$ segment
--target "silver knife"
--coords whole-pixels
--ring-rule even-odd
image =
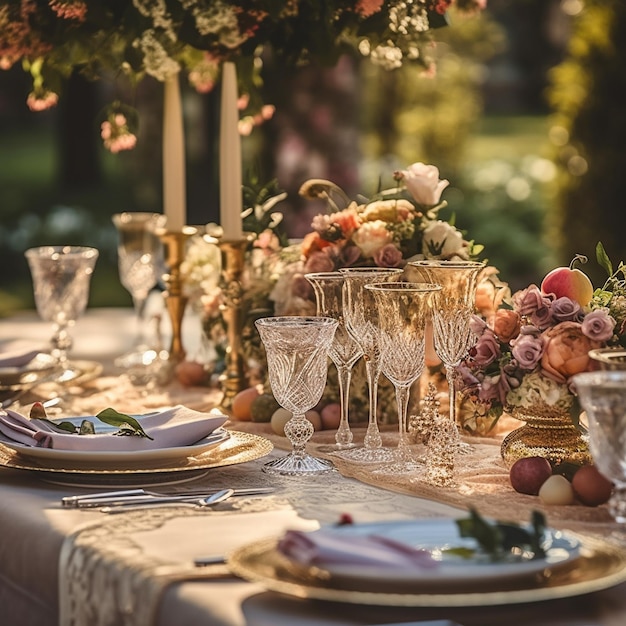
[[[215,489],[199,492],[171,495],[153,495],[148,493],[132,495],[107,497],[95,497],[75,500],[70,504],[64,504],[64,506],[70,506],[76,508],[95,508],[105,506],[120,506],[144,503],[154,503],[183,502],[187,500],[196,500],[213,494],[221,490]],[[275,488],[267,487],[260,487],[258,488],[251,488],[235,489],[233,494],[234,496],[257,495],[272,493]]]

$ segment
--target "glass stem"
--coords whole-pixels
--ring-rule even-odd
[[[407,453],[409,445],[407,424],[408,406],[410,391],[408,385],[398,385],[395,387],[395,391],[398,413],[399,434],[398,451],[401,457]]]
[[[338,429],[335,436],[336,443],[338,448],[342,448],[349,447],[353,441],[353,434],[350,429],[348,417],[349,409],[349,395],[352,372],[352,368],[345,365],[337,365],[338,378],[340,401],[340,420]]]
[[[456,389],[455,385],[456,375],[456,371],[455,367],[451,365],[446,365],[446,378],[448,386],[449,392],[449,414],[451,422],[456,426]]]
[[[148,298],[146,294],[143,296],[132,296],[135,313],[135,322],[136,326],[135,333],[135,346],[142,346],[146,344],[145,335],[145,320],[144,318],[146,306]]]
[[[71,337],[68,332],[68,323],[64,321],[65,322],[56,322],[54,325],[54,333],[51,340],[52,346],[52,354],[56,359],[59,365],[64,368],[67,367],[68,360],[67,353],[71,348],[73,342]]]
[[[382,441],[377,422],[377,407],[378,383],[380,372],[379,362],[366,357],[365,362],[368,385],[369,403],[369,420],[367,429],[364,440],[364,445],[366,449],[377,449],[382,447]]]
[[[314,433],[314,428],[312,423],[307,419],[303,413],[299,414],[293,413],[292,417],[286,424],[284,428],[285,433],[292,445],[292,455],[303,457],[306,455],[305,448],[306,444]]]

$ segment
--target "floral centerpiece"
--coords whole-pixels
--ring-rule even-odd
[[[421,163],[415,163],[393,174],[394,185],[367,199],[352,200],[331,181],[317,179],[305,181],[299,193],[312,200],[324,200],[326,211],[313,218],[310,233],[299,242],[288,243],[281,231],[281,215],[273,209],[284,196],[265,188],[244,213],[244,229],[257,234],[249,247],[243,283],[244,290],[243,307],[244,314],[243,345],[250,383],[265,382],[265,356],[253,322],[259,317],[273,315],[308,315],[316,313],[315,297],[311,284],[303,277],[307,273],[359,266],[403,267],[412,259],[475,259],[482,251],[482,246],[466,238],[453,222],[441,219],[440,212],[448,204],[440,198],[450,182],[440,179],[438,167]],[[224,328],[220,313],[221,291],[219,280],[219,254],[208,249],[211,244],[198,239],[190,249],[184,266],[189,292],[196,295],[195,301],[200,306],[206,330],[215,346],[224,345]],[[357,367],[354,372],[350,406],[360,414],[367,406],[365,373]],[[335,367],[329,367],[329,380],[323,401],[327,403],[339,400]],[[393,387],[382,382],[380,394],[389,400],[379,403],[390,417],[395,416]]]
[[[200,92],[210,91],[218,80],[223,61],[235,61],[242,91],[252,96],[244,102],[251,111],[259,111],[260,68],[263,52],[268,48],[283,64],[296,65],[312,61],[333,64],[342,53],[353,51],[389,68],[411,61],[428,70],[432,63],[429,49],[433,39],[432,29],[446,24],[445,13],[455,3],[462,11],[471,12],[484,8],[486,0],[156,0],[9,0],[0,6],[0,69],[9,69],[19,62],[32,77],[33,87],[26,101],[32,110],[42,110],[56,105],[64,80],[75,70],[90,79],[125,78],[131,86],[148,75],[162,82],[184,70],[191,84]],[[131,148],[135,142],[125,136],[136,132],[124,104],[116,103],[106,113],[105,144],[118,150]]]
[[[597,252],[598,261],[609,271],[609,278],[601,288],[594,290],[590,280],[578,268],[556,268],[546,276],[539,287],[534,284],[513,294],[511,299],[474,317],[473,328],[478,340],[458,370],[461,401],[462,425],[467,432],[484,433],[491,431],[504,411],[524,418],[535,416],[548,418],[556,414],[569,416],[572,424],[577,424],[581,411],[570,379],[576,374],[594,368],[589,351],[596,348],[623,345],[626,341],[626,286],[623,262],[614,272],[602,246],[598,243]]]

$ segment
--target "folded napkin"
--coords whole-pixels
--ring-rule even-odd
[[[24,367],[38,354],[42,351],[42,346],[31,341],[25,340],[11,340],[0,343],[0,368],[11,368]]]
[[[279,552],[301,565],[332,569],[337,566],[375,567],[390,570],[425,569],[437,567],[439,563],[431,555],[429,551],[415,548],[379,535],[361,535],[347,533],[336,527],[330,527],[311,532],[288,530],[280,540],[277,547]]]
[[[137,436],[120,436],[113,433],[87,434],[83,435],[57,432],[46,420],[31,419],[11,410],[0,411],[0,432],[10,439],[28,446],[81,451],[117,451],[122,452],[157,449],[190,445],[202,439],[226,422],[227,416],[202,413],[179,405],[172,408],[141,416],[138,420],[147,435],[152,438]],[[84,417],[97,426],[99,420],[92,416]]]

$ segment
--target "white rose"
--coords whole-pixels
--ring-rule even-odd
[[[400,172],[409,192],[417,203],[425,207],[431,207],[438,204],[443,191],[449,184],[449,180],[439,180],[439,171],[437,167],[419,162],[411,165],[405,170]]]
[[[456,255],[464,258],[464,241],[461,232],[447,222],[439,220],[435,220],[429,224],[423,233],[422,250],[423,254],[427,257],[437,256],[443,258],[450,258]]]

